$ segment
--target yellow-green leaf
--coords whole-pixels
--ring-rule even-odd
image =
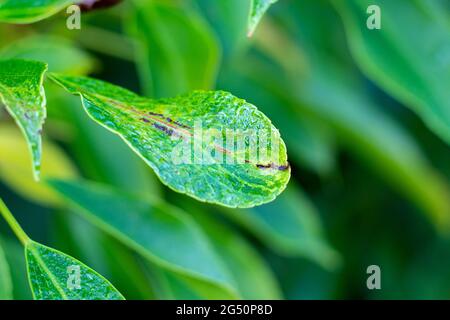
[[[0,180],[16,192],[25,198],[44,205],[51,206],[60,204],[60,200],[55,192],[42,183],[37,182],[33,180],[32,170],[29,164],[29,157],[26,143],[20,135],[19,130],[11,125],[2,124],[0,127]],[[44,140],[43,145],[45,151],[43,155],[42,176],[47,178],[72,179],[77,177],[77,172],[73,164],[60,148],[50,142]]]
[[[0,57],[7,59],[26,59],[40,61],[45,61],[48,65],[49,72],[59,72],[77,75],[86,75],[93,71],[96,65],[96,61],[86,52],[82,50],[69,40],[55,36],[41,35],[35,35],[15,41],[3,48],[0,52]]]

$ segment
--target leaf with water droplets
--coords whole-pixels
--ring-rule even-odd
[[[77,0],[42,0],[38,1],[34,0],[0,0],[0,22],[25,24],[26,23],[31,23],[39,21],[54,15],[68,5],[78,2]]]
[[[71,93],[80,95],[85,109],[92,118],[106,128],[122,137],[126,142],[156,173],[164,184],[177,191],[186,194],[199,200],[231,207],[251,207],[272,201],[285,189],[290,177],[290,169],[287,159],[286,147],[277,130],[266,116],[249,103],[226,92],[218,91],[197,91],[173,98],[154,100],[142,97],[122,88],[91,78],[49,74],[49,77],[61,85]]]
[[[41,162],[41,133],[46,114],[45,104],[46,104],[44,89],[42,84],[44,75],[47,69],[47,65],[38,61],[18,60],[0,60],[0,100],[5,106],[24,134],[31,152],[35,179],[39,178]]]
[[[262,18],[271,5],[278,1],[279,0],[251,0],[251,5],[248,24],[248,37],[252,36]]]
[[[38,300],[124,300],[123,296],[115,289],[111,283],[96,272],[79,261],[61,252],[30,240],[25,247],[25,252],[30,284],[34,298]]]

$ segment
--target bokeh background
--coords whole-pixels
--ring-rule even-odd
[[[31,25],[0,25],[0,56],[29,58],[48,62],[51,71],[94,76],[150,97],[169,97],[195,89],[223,89],[254,104],[272,119],[286,143],[293,176],[287,190],[272,203],[248,210],[235,210],[204,204],[171,191],[160,183],[151,170],[117,137],[97,125],[85,115],[78,100],[46,81],[48,117],[45,127],[43,175],[49,177],[87,179],[145,197],[160,197],[193,218],[208,238],[208,242],[232,277],[239,297],[247,299],[413,299],[450,299],[450,138],[450,2],[446,0],[335,0],[281,0],[273,5],[252,37],[246,35],[250,0],[126,0],[111,8],[83,13],[80,30],[67,30],[65,12]],[[106,277],[129,299],[191,299],[234,298],[211,283],[200,283],[150,262],[79,215],[43,184],[33,182],[29,156],[19,131],[2,107],[0,111],[0,194],[27,232],[36,240],[76,257]],[[13,278],[13,299],[30,299],[22,249],[4,222],[0,220],[0,238]],[[382,11],[382,30],[368,30],[366,9],[369,4],[378,4]],[[367,290],[368,265],[378,265],[381,269],[381,290]]]

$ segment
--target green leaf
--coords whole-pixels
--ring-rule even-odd
[[[257,300],[264,299],[281,299],[281,292],[276,279],[269,267],[259,254],[245,239],[229,228],[208,216],[208,213],[202,214],[197,213],[193,216],[206,233],[212,244],[230,271],[237,285],[237,288],[243,299]],[[277,218],[282,220],[282,217]]]
[[[318,32],[320,24],[316,18],[309,18],[309,14],[299,5],[297,10],[286,9],[292,16],[290,20],[283,21],[285,26],[289,26],[287,33],[296,34],[300,38],[306,38],[303,46],[307,51],[307,56],[311,71],[288,83],[292,85],[289,90],[277,83],[267,85],[260,79],[271,78],[279,78],[279,73],[265,72],[261,74],[261,68],[256,71],[254,79],[261,84],[261,89],[285,96],[292,101],[285,106],[291,105],[299,117],[305,114],[314,117],[328,127],[341,145],[351,152],[363,162],[368,164],[376,172],[425,213],[439,230],[444,231],[450,226],[450,191],[448,183],[431,167],[421,149],[408,132],[399,124],[381,111],[379,107],[372,101],[368,92],[362,85],[363,81],[352,64],[345,64],[346,52],[338,53],[334,51],[328,57],[330,44],[323,41],[313,41],[318,35],[307,33],[311,30]],[[315,1],[306,1],[309,5],[310,12],[324,12],[328,6],[323,3]],[[338,65],[334,58],[340,54],[343,58]],[[328,35],[330,31],[326,28],[318,34]],[[297,12],[302,12],[303,16],[299,20]],[[332,15],[327,21],[334,21]],[[272,27],[272,33],[277,31]],[[335,30],[340,26],[333,26]]]
[[[232,92],[254,102],[262,112],[268,116],[276,127],[279,128],[288,149],[290,161],[299,164],[324,176],[330,173],[334,167],[335,161],[335,147],[334,142],[328,129],[307,115],[299,116],[287,106],[293,103],[283,95],[278,94],[265,89],[272,86],[273,81],[264,74],[268,67],[264,64],[260,63],[254,58],[250,59],[246,58],[236,60],[236,63],[228,67],[226,71],[222,73],[219,82],[221,86]],[[265,82],[264,86],[260,86],[259,82]],[[279,73],[278,78],[284,77]]]
[[[42,84],[44,75],[47,69],[47,65],[41,62],[21,60],[0,60],[0,99],[23,132],[25,136],[32,155],[34,174],[36,181],[39,177],[41,162],[41,133],[43,124],[46,116],[44,88]]]
[[[259,31],[255,36],[254,45],[280,66],[274,70],[274,65],[259,56],[245,56],[233,62],[233,67],[227,67],[226,73],[222,71],[220,80],[224,80],[223,75],[227,73],[225,89],[231,88],[233,92],[243,97],[248,98],[255,102],[258,106],[273,122],[279,128],[290,151],[290,159],[318,172],[324,176],[332,171],[335,160],[335,148],[332,136],[326,127],[306,114],[298,115],[292,109],[292,102],[284,92],[274,92],[264,87],[272,87],[273,79],[266,76],[266,72],[274,72],[273,76],[279,79],[278,83],[297,83],[299,75],[303,75],[308,72],[308,68],[305,55],[301,48],[294,45],[292,39],[282,32],[278,32],[277,27],[269,17],[259,27]],[[260,86],[259,82],[264,82],[264,86]]]
[[[220,56],[217,42],[207,23],[203,20],[201,16],[186,3],[181,2],[153,1],[136,1],[130,22],[130,31],[138,41],[137,53],[138,69],[146,93],[158,98],[172,96],[199,89],[211,89],[214,84]]]
[[[108,279],[113,279],[115,288],[121,292],[128,300],[146,300],[154,298],[152,290],[153,285],[143,271],[141,259],[133,251],[105,233],[72,210],[67,210],[64,212],[58,212],[52,216],[52,229],[51,238],[57,243],[60,250],[82,261],[89,261],[90,267],[98,272]]]
[[[15,58],[16,59],[23,59],[41,61],[45,61],[48,65],[49,71],[77,75],[85,75],[91,73],[95,67],[96,62],[92,57],[69,40],[55,36],[34,35],[14,42],[3,48],[0,52],[0,57],[7,59]]]
[[[248,24],[248,37],[252,36],[262,18],[266,12],[272,4],[278,1],[279,0],[251,0],[251,4],[249,17]]]
[[[4,253],[1,244],[0,246],[0,300],[3,300],[12,299],[12,288],[13,290],[11,279],[10,270]]]
[[[64,126],[65,130],[71,132],[69,148],[85,178],[125,189],[130,192],[144,195],[149,194],[158,194],[162,186],[156,176],[141,159],[138,155],[129,148],[120,137],[98,125],[87,116],[83,108],[80,108],[80,102],[78,97],[66,94],[58,85],[49,82],[46,89],[48,104],[53,106],[50,110],[56,111]],[[128,170],[123,170],[124,166]]]
[[[192,219],[183,212],[165,203],[150,197],[146,200],[121,193],[101,185],[50,180],[49,185],[59,192],[80,214],[103,230],[138,252],[150,261],[162,268],[187,276],[212,283],[223,291],[232,292],[234,284],[220,260],[212,249],[207,239]]]
[[[48,76],[73,94],[80,94],[86,112],[97,122],[123,138],[137,154],[141,156],[149,166],[153,168],[163,183],[176,191],[187,194],[199,200],[231,207],[251,207],[272,201],[285,189],[290,177],[290,167],[287,161],[286,148],[277,130],[271,123],[269,119],[254,106],[225,92],[197,91],[173,98],[157,100],[146,99],[119,87],[97,80],[85,77],[73,77],[54,74]],[[218,139],[214,142],[203,141],[198,132],[210,129],[216,130],[222,134],[224,129],[231,130],[241,139],[248,130],[256,130],[274,138],[268,149],[272,150],[266,156],[262,155],[260,161],[251,161],[248,152],[252,147],[247,139],[244,144],[223,148],[223,142]],[[178,163],[180,156],[174,152],[182,148],[186,150],[186,143],[188,151],[183,155],[186,161]],[[212,153],[219,155],[209,163],[200,161],[200,153],[208,155],[202,160],[208,162]],[[253,151],[258,150],[261,156],[264,145],[258,145]],[[247,160],[242,164],[243,156]]]
[[[40,1],[32,0],[0,0],[0,22],[23,24],[31,23],[39,21],[54,15],[65,7],[69,5],[77,2],[77,0],[38,0]]]
[[[241,298],[246,299],[281,299],[281,293],[276,278],[265,261],[246,239],[239,235],[237,231],[225,225],[223,219],[216,221],[203,204],[183,196],[174,195],[175,199],[170,199],[186,212],[190,214],[206,234],[211,244],[229,271]],[[196,279],[183,277],[182,275],[160,269],[151,268],[150,272],[151,282],[156,288],[157,297],[161,299],[232,299],[236,298],[205,282],[200,282]]]
[[[333,127],[343,144],[357,156],[369,164],[394,186],[427,214],[436,227],[442,231],[447,229],[450,225],[450,190],[448,184],[429,164],[420,148],[406,131],[390,118],[380,112],[377,108],[365,95],[360,93],[365,91],[356,82],[344,80],[335,81],[334,79],[343,79],[350,73],[332,64],[326,65],[322,60],[322,67],[315,65],[315,75],[305,83],[295,96],[300,106],[311,106],[310,110]],[[327,95],[322,94],[327,91]]]
[[[153,265],[147,264],[147,270],[149,270],[149,279],[153,286],[158,299],[171,300],[234,300],[239,298],[236,293],[226,290],[208,281],[186,276],[182,274],[159,268]]]
[[[428,126],[446,142],[450,144],[450,101],[449,97],[450,79],[450,25],[442,13],[446,11],[442,5],[441,11],[432,9],[433,5],[438,7],[438,2],[428,1],[416,1],[400,0],[396,1],[382,0],[376,2],[381,8],[381,30],[369,30],[364,23],[368,17],[366,10],[374,2],[367,0],[352,0],[350,1],[333,1],[342,16],[347,32],[350,48],[362,71],[386,91],[419,114]],[[420,45],[416,42],[420,38]]]
[[[10,273],[13,285],[13,298],[16,300],[29,300],[33,299],[30,288],[27,274],[25,258],[22,245],[17,241],[3,237],[4,238],[0,238],[0,245],[4,248],[4,252],[9,266],[14,266],[14,268],[10,268]]]
[[[30,239],[0,197],[0,213],[16,236],[25,248],[25,258],[27,266],[29,282],[34,299],[45,300],[80,300],[84,299],[95,300],[123,300],[122,295],[104,278],[93,270],[88,267],[77,260],[61,252],[38,243]]]
[[[248,16],[249,14],[247,5],[242,5],[242,0],[213,1],[207,0],[196,0],[195,2],[198,6],[202,14],[208,22],[220,41],[220,45],[222,50],[222,57],[224,64],[239,53],[250,44],[246,36],[246,29],[248,21]]]
[[[283,194],[273,202],[256,208],[245,210],[232,210],[226,209],[221,211],[246,228],[262,241],[265,245],[281,255],[293,257],[301,256],[306,257],[319,264],[325,269],[332,270],[339,266],[340,260],[340,256],[328,243],[324,235],[323,229],[316,210],[299,188],[291,184]]]
[[[40,300],[124,300],[123,296],[104,278],[96,272],[77,260],[63,253],[30,240],[25,247],[25,252],[30,283],[34,298]],[[76,277],[78,273],[80,277],[80,283],[70,277]]]

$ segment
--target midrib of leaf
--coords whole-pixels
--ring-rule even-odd
[[[154,170],[158,173],[159,168],[145,158],[138,149],[134,146],[119,132],[112,129],[108,127],[91,116],[90,112],[88,112],[84,100],[86,100],[94,105],[96,104],[92,102],[83,94],[79,93],[84,108],[91,119],[98,123],[106,129],[119,135],[121,138],[130,148],[132,150]],[[254,188],[258,188],[261,190],[271,191],[271,188],[256,184],[253,184],[247,181],[241,179],[233,172],[228,170],[223,166],[212,166],[211,168],[216,171],[217,174],[226,174],[240,180],[242,184]],[[123,106],[119,106],[123,110],[132,111],[137,111],[132,108],[128,108]],[[109,99],[110,103],[113,102],[108,98],[98,94],[94,94],[105,99]],[[227,189],[227,185],[221,181],[220,184]],[[194,195],[190,195],[195,199],[202,201],[202,200]],[[114,106],[119,107],[115,100],[114,101]],[[196,137],[190,133],[188,134],[192,137]],[[246,160],[246,163],[251,164],[248,160]],[[212,191],[212,186],[208,185],[206,186],[210,187]],[[232,189],[228,187],[228,190],[232,191]],[[289,164],[286,165],[286,167],[289,168]],[[169,160],[169,157],[164,159]],[[257,166],[258,164],[252,164]],[[277,167],[283,167],[282,165]],[[159,122],[164,124],[164,122]]]
[[[87,94],[79,93],[79,95],[82,99],[86,99],[91,104],[96,105],[88,98],[91,96],[107,101],[115,107],[125,111],[126,112],[131,112],[147,119],[151,119],[154,123],[158,123],[178,131],[177,132],[184,136],[188,136],[195,139],[195,135],[189,131],[182,128],[183,125],[179,121],[174,122],[174,119],[170,123],[168,120],[164,121],[156,115],[152,115],[147,112],[143,112],[138,109],[132,105],[126,105],[121,102],[97,93],[91,94]],[[288,163],[281,165],[282,164],[264,163],[253,163],[248,160],[245,160],[245,163],[250,164],[257,166],[264,166],[266,165],[273,166],[279,170],[284,170],[289,167]],[[218,151],[224,154],[236,154],[235,150],[229,150],[219,146],[215,144],[214,146],[216,151]],[[230,174],[230,171],[225,170],[222,166],[218,168],[223,172]],[[253,186],[257,186],[244,181],[243,181],[246,185]],[[114,131],[106,126],[104,127],[109,130]],[[177,123],[180,125],[176,126],[173,123]],[[158,115],[164,117],[163,113]],[[86,111],[87,109],[83,102],[83,104]],[[163,104],[158,104],[158,106],[163,106]],[[121,135],[119,132],[115,131],[114,132]],[[94,121],[98,122],[95,118]],[[154,127],[152,129],[156,131]],[[266,190],[270,190],[267,187]],[[134,152],[138,153],[137,151]]]
[[[95,121],[108,130],[117,134],[118,134],[125,143],[145,162],[154,170],[158,173],[160,169],[142,155],[141,152],[124,137],[123,137],[121,133],[112,129],[108,127],[91,116],[89,112],[87,112],[90,117]],[[232,171],[228,171],[224,166],[211,166],[210,169],[214,170],[218,174],[226,174],[240,180],[241,184],[244,185],[255,188],[258,188],[262,190],[270,191],[270,187],[265,187],[261,185],[251,183],[245,180],[243,180],[234,173]],[[86,111],[87,109],[84,103],[85,98],[89,103],[92,103],[88,99],[81,94],[80,95],[84,107]],[[198,200],[202,202],[202,199],[197,197],[194,195],[189,195]],[[220,182],[223,187],[227,187],[226,183]],[[164,158],[168,161],[171,160],[168,158]],[[206,185],[212,189],[213,191],[212,186]],[[232,189],[228,187],[228,190],[232,191]],[[192,138],[193,135],[189,133]]]
[[[67,296],[56,278],[53,274],[49,269],[46,264],[41,258],[34,246],[34,244],[32,241],[26,246],[26,250],[29,250],[42,268],[48,276],[50,280],[58,292],[64,300],[69,300]],[[30,275],[28,272],[28,278],[31,286],[31,280]],[[33,296],[36,300],[35,294],[33,289],[32,292]],[[28,259],[26,255],[27,263],[28,265]]]
[[[171,128],[178,130],[186,135],[191,137],[194,135],[188,131],[184,130],[179,126],[177,127],[167,121],[161,120],[161,117],[157,117],[156,115],[152,115],[148,112],[146,113],[139,110],[132,105],[126,105],[120,102],[99,94],[95,93],[93,94],[80,94],[81,97],[89,101],[88,96],[92,95],[96,97],[104,100],[109,102],[114,106],[122,110],[129,111],[133,113],[146,118],[146,119],[150,119],[155,123],[159,123]],[[90,102],[93,104],[95,103]]]

